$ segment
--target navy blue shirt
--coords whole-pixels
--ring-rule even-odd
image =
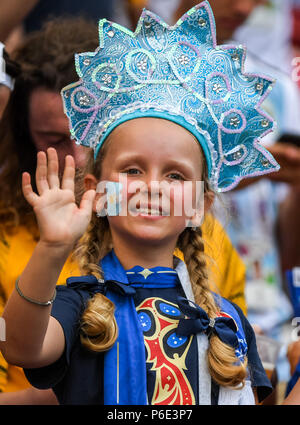
[[[181,313],[178,309],[177,302],[178,295],[185,296],[180,285],[175,288],[154,289],[144,288],[141,283],[141,288],[136,288],[134,299],[139,319],[143,330],[145,343],[147,376],[147,391],[149,403],[161,402],[165,404],[173,402],[178,387],[189,404],[197,404],[198,396],[198,356],[196,339],[194,335],[180,339],[174,331]],[[89,298],[102,289],[99,284],[76,283],[69,286],[58,286],[56,299],[53,305],[51,315],[57,319],[63,328],[65,339],[65,350],[60,359],[53,364],[39,369],[24,369],[25,373],[30,383],[39,389],[53,388],[60,404],[103,404],[103,373],[104,357],[103,353],[90,352],[80,343],[80,319]],[[272,388],[263,368],[257,352],[255,336],[252,328],[240,309],[234,305],[241,319],[248,347],[248,366],[253,387],[257,387],[258,397],[260,401],[270,394]],[[217,404],[219,390],[218,385],[212,383],[211,396],[212,404]],[[164,387],[168,385],[168,399],[160,390],[160,382]],[[135,277],[129,277],[129,281],[136,281]]]

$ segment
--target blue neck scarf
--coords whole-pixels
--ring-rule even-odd
[[[114,345],[104,356],[104,405],[147,405],[146,364],[144,340],[143,336],[136,312],[133,297],[131,296],[124,296],[108,289],[105,295],[116,305],[115,316],[119,331],[118,339]],[[121,264],[112,250],[111,252],[102,259],[101,265],[104,275],[104,280],[113,280],[128,284],[127,276]],[[130,388],[135,389],[130,392]]]
[[[165,287],[173,287],[180,283],[176,272],[170,269],[170,275],[166,276],[162,279],[155,269],[159,270],[161,268],[154,268],[150,275],[145,278],[140,272],[145,269],[139,266],[134,267],[127,274],[115,254],[113,250],[103,258],[101,262],[101,266],[104,276],[104,281],[111,281],[106,290],[105,295],[116,305],[115,316],[119,331],[117,341],[109,351],[105,353],[104,360],[104,405],[148,405],[147,398],[146,371],[146,363],[144,339],[142,330],[135,307],[134,300],[132,296],[132,287],[141,287],[145,285],[150,288]],[[115,281],[119,287],[119,292],[112,288],[112,284],[116,286]]]

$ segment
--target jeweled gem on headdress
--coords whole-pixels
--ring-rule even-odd
[[[212,90],[218,94],[219,94],[222,89],[221,84],[219,83],[214,83],[212,89]]]
[[[233,53],[235,54],[231,54],[233,55],[231,56],[234,61],[239,61],[239,54],[237,53]]]
[[[183,54],[178,58],[178,59],[182,66],[183,65],[187,65],[190,61],[189,57],[187,55]]]
[[[262,83],[258,83],[255,85],[255,89],[258,91],[261,91],[263,88],[263,84]]]
[[[242,152],[240,151],[238,151],[234,153],[233,156],[234,161],[235,161],[239,160],[242,156]]]
[[[85,59],[84,59],[83,63],[85,66],[89,66],[91,64],[91,60],[87,58]]]
[[[115,32],[112,30],[111,30],[107,32],[107,35],[112,38],[113,36],[114,38]]]
[[[261,126],[265,128],[266,127],[268,127],[269,123],[269,121],[265,119],[261,121]]]
[[[234,118],[233,116],[230,120],[230,125],[233,127],[238,127],[240,123],[240,117],[236,116]]]
[[[102,80],[106,85],[111,83],[112,82],[112,78],[111,75],[107,74],[105,74],[102,78]]]
[[[198,22],[200,27],[205,27],[207,23],[205,19],[204,18],[200,18]]]
[[[86,95],[81,95],[79,98],[79,102],[81,106],[88,106],[90,102],[89,97]]]
[[[269,162],[266,158],[263,158],[261,161],[261,162],[264,167],[268,167],[270,163]]]
[[[137,64],[137,68],[141,71],[145,71],[147,68],[147,60],[145,59],[140,60]]]

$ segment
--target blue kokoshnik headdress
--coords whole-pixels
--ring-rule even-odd
[[[209,3],[205,1],[190,10],[173,26],[168,25],[152,12],[144,9],[135,32],[102,18],[99,23],[100,46],[96,51],[77,54],[75,58],[76,68],[80,80],[64,88],[62,94],[65,111],[69,119],[71,135],[78,144],[94,148],[95,156],[112,130],[125,121],[141,117],[156,117],[173,121],[190,131],[200,143],[207,161],[210,182],[215,190],[226,191],[237,185],[241,179],[277,171],[280,167],[269,152],[259,143],[261,138],[273,129],[274,121],[260,108],[262,103],[272,88],[274,81],[268,77],[244,73],[245,47],[226,45],[217,46],[214,18]]]

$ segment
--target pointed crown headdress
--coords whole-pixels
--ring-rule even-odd
[[[192,133],[200,143],[206,158],[211,186],[221,192],[229,190],[238,184],[242,178],[265,174],[278,170],[279,166],[271,155],[260,143],[260,139],[273,129],[274,121],[260,107],[275,82],[270,78],[261,75],[244,73],[245,50],[243,46],[217,45],[214,17],[209,3],[204,1],[187,12],[174,26],[170,26],[153,13],[144,9],[134,32],[105,19],[99,20],[99,34],[100,44],[96,51],[77,54],[74,60],[80,80],[66,87],[62,91],[65,112],[69,119],[71,136],[79,144],[94,148],[95,156],[112,130],[125,121],[141,117],[156,117],[170,120],[184,127]]]

